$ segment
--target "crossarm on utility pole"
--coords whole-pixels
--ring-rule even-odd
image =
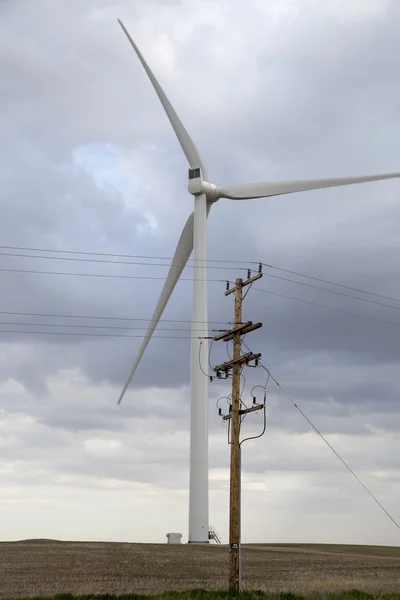
[[[241,285],[241,289],[246,286],[261,278],[263,273],[259,273],[255,276],[250,278],[245,281],[241,280],[242,281]],[[238,278],[236,281],[236,286],[232,288],[226,290],[225,294],[226,296],[237,291],[237,284]]]
[[[240,366],[254,360],[258,360],[261,356],[261,353],[255,354],[251,352],[245,353],[244,355],[240,355],[240,347],[239,350],[239,355],[236,359],[234,354],[234,358],[231,360],[221,364],[214,367],[214,371],[218,372],[219,371],[227,371],[235,367],[236,364]],[[240,333],[236,334],[239,338],[239,345],[240,343]]]
[[[264,404],[256,404],[246,409],[240,410],[239,411],[239,415],[243,416],[242,415],[250,413],[256,411],[258,411],[264,408]],[[231,419],[232,415],[228,414],[223,416],[223,420],[227,420]]]
[[[262,327],[262,323],[260,322],[254,324],[250,321],[239,326],[231,329],[217,335],[213,337],[213,341],[218,341],[222,340],[227,342],[233,339],[236,333],[241,333],[239,334],[244,335]]]

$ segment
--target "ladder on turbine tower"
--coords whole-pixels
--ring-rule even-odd
[[[212,541],[217,544],[221,544],[221,539],[217,531],[214,526],[209,526],[208,537],[209,540]]]

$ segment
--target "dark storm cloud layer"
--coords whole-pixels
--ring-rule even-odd
[[[241,152],[254,153],[273,160],[274,176],[298,175],[298,164],[311,175],[319,175],[326,166],[323,152],[313,153],[324,143],[334,173],[355,162],[365,168],[394,169],[396,152],[387,153],[385,144],[372,139],[349,152],[344,161],[343,138],[359,139],[364,129],[371,129],[370,116],[374,113],[373,131],[380,130],[377,139],[397,123],[396,104],[393,100],[399,90],[391,74],[396,55],[394,30],[398,8],[393,5],[377,19],[369,20],[360,31],[360,23],[329,19],[320,11],[301,14],[278,36],[279,28],[256,54],[241,59],[258,64],[253,82],[257,89],[244,105],[238,88],[238,109],[230,102],[231,118],[241,125],[232,129],[232,143],[212,169],[232,177],[228,164],[235,164],[235,176],[239,181],[247,175],[241,164]],[[57,68],[46,51],[52,43],[58,49],[63,43],[49,33],[40,44],[32,33],[17,54],[15,40],[9,51],[21,67],[13,71],[11,59],[4,77],[11,95],[11,82],[30,95],[30,105],[23,104],[24,95],[18,95],[6,122],[19,128],[20,138],[10,143],[3,167],[5,174],[4,204],[8,207],[3,224],[3,240],[32,246],[107,249],[154,254],[171,254],[179,225],[166,243],[156,235],[144,238],[135,234],[139,225],[146,226],[146,220],[138,210],[127,206],[117,192],[102,193],[91,180],[70,162],[73,145],[83,142],[78,132],[46,126],[48,111],[33,112],[34,102],[46,101],[46,91],[34,77],[39,63],[43,73],[56,74],[65,89],[72,84],[72,72]],[[316,260],[335,242],[335,263],[340,265],[333,277],[347,283],[359,275],[358,265],[344,264],[343,253],[347,241],[354,241],[354,227],[360,214],[349,214],[353,229],[345,237],[328,225],[328,237],[324,240],[324,223],[317,222],[328,209],[338,221],[348,197],[362,214],[363,198],[371,212],[377,203],[376,196],[384,193],[383,203],[389,210],[378,215],[382,222],[388,213],[391,224],[400,213],[397,204],[390,199],[398,194],[396,182],[340,191],[317,192],[295,198],[241,203],[226,202],[212,211],[210,221],[210,256],[239,256],[225,230],[235,228],[245,214],[247,229],[239,234],[244,257],[267,259],[260,230],[252,235],[251,227],[265,219],[265,238],[272,234],[280,218],[281,261],[290,267],[302,257],[292,223],[299,222],[298,241],[311,237],[312,258],[306,250],[302,270],[327,276],[323,261]],[[353,361],[396,362],[399,354],[394,327],[333,313],[260,294],[252,299],[252,308],[266,324],[269,347],[288,353],[328,351],[338,358],[342,351]],[[3,309],[15,304],[16,295],[25,300],[17,308],[69,314],[135,315],[146,297],[146,313],[139,316],[149,316],[162,282],[139,282],[21,274],[2,274],[6,284]],[[37,381],[61,366],[81,366],[94,381],[105,377],[121,383],[130,360],[124,359],[129,342],[84,342],[66,338],[54,340],[42,337],[39,344],[45,353],[51,345],[52,360],[43,361],[39,353],[33,367]],[[169,361],[163,350],[170,343],[154,341],[138,375],[139,385],[187,383],[187,369],[173,369],[180,359],[179,348],[188,346],[188,342],[173,341],[174,355]],[[364,247],[370,238],[367,226],[355,236],[363,247],[359,260],[368,264],[368,275],[362,272],[355,285],[376,291],[393,293],[396,253],[393,243],[382,249],[381,257],[391,256],[392,268],[385,262],[385,278],[380,273],[380,260],[373,260],[374,249]],[[266,289],[391,319],[396,310],[380,309],[292,285],[264,279]],[[113,85],[128,88],[119,63],[132,60],[136,106],[152,93],[135,60],[114,41],[112,48],[119,78]],[[58,124],[89,113],[88,106],[72,112],[64,98],[52,105],[57,88],[50,78],[53,90],[48,101]],[[5,267],[51,270],[55,261],[36,261],[2,257]],[[208,131],[207,147],[215,134],[215,147],[223,146],[224,116],[220,91],[211,114],[220,115],[220,130]],[[231,307],[218,296],[218,284],[212,282],[211,315],[218,319],[229,313]],[[179,292],[184,287],[185,317],[190,318],[190,283],[182,283],[172,299],[170,314],[181,314]],[[182,218],[191,209],[180,181],[173,185],[184,199],[180,203]],[[303,221],[304,210],[310,219],[315,205],[322,204],[310,231]],[[219,49],[217,31],[206,29],[210,48]],[[50,162],[58,141],[64,148],[60,164]],[[78,44],[69,46],[68,65],[77,61]],[[165,358],[155,373],[151,366],[152,353]],[[60,263],[59,270],[80,271],[75,263]],[[93,49],[87,43],[85,59],[96,65]],[[116,273],[116,269],[89,265],[94,272]],[[153,170],[164,169],[162,155],[157,156]],[[365,123],[360,123],[360,97],[367,116]],[[88,65],[84,62],[79,65],[79,76],[87,75]],[[296,211],[289,221],[280,217],[287,209]],[[21,110],[25,111],[23,123],[35,128],[21,131]],[[82,99],[77,83],[71,102]],[[210,271],[210,276],[227,277],[230,272]],[[159,119],[161,111],[154,100],[151,110]],[[255,161],[253,168],[262,175],[267,170]],[[91,76],[100,88],[98,67]],[[93,122],[85,125],[93,141]],[[150,273],[161,276],[166,270],[153,268]],[[185,108],[192,122],[198,115]],[[229,64],[228,82],[235,72]],[[119,272],[132,273],[134,269],[125,267]],[[373,70],[378,80],[365,76]],[[205,65],[212,58],[205,50]],[[178,105],[180,87],[175,84]],[[138,138],[130,125],[130,137]],[[70,16],[75,26],[83,23]],[[133,114],[133,123],[139,123],[138,115]],[[110,354],[121,359],[110,362]],[[28,58],[38,64],[27,65]],[[157,219],[157,203],[153,210]]]
[[[368,53],[372,41],[382,35],[381,31],[385,24],[389,31],[385,38],[385,52],[381,62],[385,63],[387,45],[394,42],[391,30],[395,21],[389,11],[387,15],[380,18],[375,26],[369,22],[364,34],[354,37],[355,24],[342,24],[334,20],[324,22],[325,37],[313,36],[307,37],[307,32],[316,31],[317,27],[307,27],[306,16],[300,16],[284,35],[291,36],[290,43],[285,45],[280,41],[274,40],[278,47],[261,49],[257,57],[258,69],[259,93],[253,95],[254,100],[259,102],[258,109],[239,105],[243,111],[241,120],[235,115],[236,121],[246,126],[245,132],[251,131],[252,123],[257,122],[251,118],[251,114],[262,115],[264,136],[258,143],[256,133],[260,128],[254,129],[250,139],[241,139],[238,127],[238,146],[243,143],[251,151],[261,152],[261,146],[274,158],[280,146],[285,153],[285,161],[290,157],[290,152],[294,151],[293,143],[302,138],[304,146],[300,156],[297,148],[297,161],[304,160],[309,150],[315,148],[315,143],[322,144],[320,134],[314,143],[305,142],[300,133],[306,134],[307,128],[315,130],[318,107],[324,106],[326,110],[336,111],[336,116],[340,121],[334,129],[329,119],[323,122],[325,129],[329,128],[331,134],[329,140],[338,135],[338,130],[343,132],[343,121],[348,126],[348,114],[351,108],[354,115],[355,101],[349,102],[349,93],[345,94],[348,104],[345,111],[338,101],[344,94],[344,83],[349,81],[348,73],[360,73],[360,66],[368,61]],[[14,231],[13,239],[23,239],[25,244],[30,245],[32,237],[28,234],[33,230],[34,246],[38,239],[47,240],[45,246],[51,246],[49,238],[58,245],[62,241],[69,247],[76,248],[90,246],[98,250],[100,246],[96,240],[100,232],[102,240],[106,240],[107,247],[123,247],[125,251],[131,252],[130,247],[138,246],[132,237],[139,223],[143,223],[143,219],[138,212],[123,207],[119,198],[113,198],[99,192],[87,176],[79,174],[73,166],[51,171],[44,176],[44,172],[46,156],[34,158],[33,147],[28,145],[24,154],[20,149],[18,153],[19,166],[24,171],[24,178],[17,182],[10,178],[10,187],[7,191],[9,195],[14,194],[16,199],[10,204],[12,208],[8,212],[5,232]],[[397,360],[397,346],[394,331],[387,335],[388,327],[380,323],[369,323],[355,318],[332,314],[324,310],[300,306],[288,301],[276,305],[271,320],[263,313],[262,305],[270,304],[269,298],[261,295],[258,300],[254,298],[253,303],[259,302],[259,310],[255,309],[266,322],[271,347],[278,349],[282,346],[285,351],[350,351],[356,361],[361,354],[365,361],[369,353],[372,360],[376,360],[382,353],[384,361],[390,358]],[[112,292],[114,286],[122,295],[127,287],[131,305],[126,303],[125,315],[138,314],[132,311],[132,307],[142,302],[135,303],[135,296],[144,292],[143,287],[149,288],[148,297],[155,297],[160,283],[139,285],[133,281],[116,283],[98,279],[94,285],[92,280],[84,281],[80,278],[68,278],[33,275],[17,275],[3,275],[11,280],[8,289],[14,298],[15,286],[22,290],[24,286],[29,285],[29,294],[21,293],[22,297],[35,298],[35,292],[39,287],[38,302],[46,313],[45,299],[51,298],[49,305],[58,307],[56,312],[86,314],[90,306],[90,312],[107,315],[115,301]],[[266,216],[265,233],[271,229],[268,225],[270,211],[276,209],[272,200],[245,203],[245,207],[235,203],[225,202],[225,206],[215,208],[220,212],[210,219],[210,236],[211,256],[221,256],[220,246],[224,247],[223,256],[234,255],[227,251],[228,239],[221,238],[217,220],[226,223],[226,215],[228,211],[236,222],[244,212],[260,212]],[[104,365],[108,364],[108,377],[117,382],[123,378],[126,365],[121,364],[122,360],[114,365],[109,365],[109,354],[115,355],[115,346],[120,350],[121,358],[129,342],[114,342],[107,343],[102,340],[97,345],[98,353],[83,351],[84,357],[80,351],[71,353],[79,357],[79,364],[87,364],[85,369],[93,379],[105,375]],[[161,385],[173,384],[183,377],[187,383],[187,369],[171,370],[172,361],[159,367],[157,374],[152,371],[147,360],[143,365],[142,372],[138,374],[139,383],[145,384],[156,377]],[[333,77],[342,84],[338,89],[338,93],[328,96],[320,96],[327,91],[327,78],[322,77],[326,72],[325,64],[310,60],[317,46],[322,49],[322,53],[329,53],[330,64],[335,67],[328,70],[331,77],[328,81],[332,81]],[[307,299],[311,297],[320,301],[321,295],[324,301],[324,294],[308,293],[294,285],[274,282],[273,290]],[[283,114],[281,98],[271,101],[271,89],[273,94],[282,89],[287,90],[284,97],[298,103],[298,110],[291,110],[287,107],[287,114]],[[246,235],[242,235],[242,246],[245,250],[245,255],[254,258],[262,257],[254,247],[258,240],[251,239],[249,230]],[[36,262],[2,258],[7,267],[28,268],[35,268]],[[386,86],[393,87],[392,77],[388,77],[381,82],[381,99],[392,98],[393,92],[387,95]],[[262,69],[262,58],[267,55],[274,58],[275,67],[270,77],[270,68]],[[352,71],[349,67],[349,54],[343,51],[343,38],[350,46],[350,39],[354,52],[350,55],[354,62]],[[132,70],[137,73],[142,85],[136,84],[136,91],[146,87],[146,81],[132,59]],[[346,194],[355,196],[362,193],[347,190],[343,192],[322,192],[334,199]],[[376,105],[376,90],[368,103],[368,93],[363,103],[371,112]],[[308,260],[305,270],[316,274],[315,262]],[[261,110],[263,90],[271,110]],[[155,245],[151,240],[146,243],[149,255],[154,253]],[[338,305],[346,307],[350,303],[351,309],[358,309],[360,303],[345,302]],[[189,300],[190,283],[182,283],[186,293],[185,301]],[[360,85],[351,86],[354,97],[359,97]],[[165,356],[165,352],[157,352],[158,343],[154,341],[152,351],[160,356]],[[63,344],[59,350],[60,362],[66,359]],[[374,288],[369,281],[357,281],[357,285]],[[40,265],[51,271],[52,263],[40,261]],[[230,146],[229,157],[231,161],[235,160],[234,147]],[[219,318],[228,308],[225,303],[215,318]],[[299,89],[298,81],[301,80],[302,95],[299,99],[295,91]],[[290,202],[296,204],[308,202],[301,197]],[[344,280],[347,275],[341,268],[339,275],[340,282]],[[288,128],[290,124],[298,128],[301,121],[302,127],[300,132]],[[173,345],[178,349],[180,344],[187,346],[188,342],[174,342]],[[68,270],[77,270],[73,263],[67,263]],[[375,191],[385,189],[385,183],[379,189],[377,184],[372,186]],[[77,203],[79,208],[71,212],[72,202]],[[152,269],[152,273],[163,274],[163,269]],[[313,112],[306,117],[305,110],[314,107]],[[389,191],[395,191],[395,185],[386,184]],[[49,344],[54,345],[53,341],[45,339],[46,344],[42,343],[42,347]],[[180,301],[176,293],[172,303],[176,304]],[[278,170],[284,175],[285,167],[283,163]],[[333,43],[333,39],[342,39],[341,45]],[[52,137],[57,142],[57,131],[52,131]],[[88,230],[92,229],[95,220],[94,232],[88,237]],[[266,202],[269,209],[267,213],[261,203]],[[215,299],[210,305],[214,307],[218,296],[214,291]],[[123,314],[118,306],[118,313],[113,310],[110,314]],[[317,21],[324,17],[318,14],[313,18]],[[341,161],[341,153],[337,151],[337,162]],[[218,271],[218,276],[225,276],[230,274]],[[172,247],[167,254],[172,254],[173,240],[168,245]],[[36,373],[41,370],[38,363],[34,369]],[[146,309],[149,313],[152,309],[146,302]],[[337,53],[332,56],[333,48],[338,48]],[[274,123],[278,124],[276,130],[271,129]],[[362,78],[363,90],[367,82]],[[392,277],[388,276],[388,284],[392,283]],[[43,172],[43,177],[36,177],[39,172]],[[121,245],[123,238],[130,241]],[[49,69],[53,66],[47,57]],[[129,214],[133,215],[129,227]],[[67,190],[60,197],[60,190]],[[154,102],[154,114],[158,106]],[[27,179],[30,183],[27,195]],[[59,290],[59,298],[53,298]],[[391,255],[396,254],[391,246]],[[196,115],[192,114],[190,119],[194,120]],[[143,239],[139,245],[143,250]],[[21,188],[16,187],[14,183],[19,183]],[[291,68],[283,68],[290,63]],[[39,202],[42,210],[37,210]],[[210,287],[218,287],[214,282]],[[382,81],[382,76],[380,68],[379,76]],[[220,112],[217,105],[215,113]],[[162,161],[158,160],[157,169]],[[63,195],[65,200],[60,206]],[[271,57],[267,64],[271,66]],[[22,163],[26,155],[26,164]],[[72,346],[67,337],[68,346]],[[216,272],[210,271],[211,277]],[[61,110],[66,113],[64,105]],[[301,48],[300,56],[297,48]],[[85,347],[87,343],[79,343]],[[279,71],[276,65],[281,65]],[[78,240],[80,245],[75,247]],[[93,309],[97,304],[98,310]],[[191,314],[187,311],[188,319]],[[76,348],[76,341],[72,344]],[[186,195],[183,189],[181,194]],[[375,84],[370,88],[375,89]],[[281,137],[279,131],[283,132]],[[285,143],[286,134],[288,138]],[[223,156],[222,171],[224,162]],[[337,302],[332,303],[337,306]]]
[[[222,1],[202,7],[193,2],[139,3],[134,9],[125,4],[118,13],[106,2],[70,2],[66,11],[60,3],[43,1],[0,4],[0,128],[3,133],[0,151],[0,244],[7,245],[170,257],[193,203],[186,190],[186,163],[168,122],[141,67],[116,25],[115,17],[123,17],[206,160],[215,183],[348,175],[399,170],[400,98],[399,6],[394,2],[363,2],[353,10],[336,2],[329,8],[311,1],[271,8],[254,0],[251,10]],[[58,337],[0,333],[0,380],[4,387],[1,419],[10,420],[17,441],[4,438],[4,454],[14,465],[24,458],[24,443],[48,471],[118,478],[123,481],[163,481],[163,486],[187,485],[189,340],[152,340],[124,405],[118,410],[114,404],[141,339]],[[342,448],[360,469],[400,469],[391,436],[399,426],[398,374],[399,326],[339,313],[253,290],[245,301],[245,318],[264,321],[264,329],[245,340],[254,350],[262,350],[265,364],[325,433],[345,437]],[[210,211],[208,239],[210,259],[261,261],[400,299],[399,264],[400,182],[394,181],[245,202],[221,201]],[[0,311],[141,318],[150,318],[163,281],[0,272],[2,281]],[[248,459],[248,472],[325,470],[325,448],[318,446],[317,455],[307,435],[308,427],[291,405],[269,384],[269,430],[277,443],[266,463],[260,455]],[[361,302],[265,276],[257,288],[400,323],[399,310]],[[164,277],[166,268],[20,258],[0,255],[0,268]],[[246,273],[237,266],[237,271],[209,269],[209,292],[210,320],[225,321],[232,319],[232,300],[223,296],[225,281]],[[226,446],[218,446],[221,432],[214,404],[229,387],[213,383],[210,389],[211,467],[226,468]],[[191,282],[179,282],[164,318],[191,319]],[[0,315],[1,322],[97,324],[92,320]],[[158,335],[187,335],[188,323],[164,323]],[[265,379],[263,370],[247,373],[247,392]],[[224,344],[213,345],[211,364],[227,359]],[[142,327],[141,321],[102,321],[103,325]],[[36,331],[40,328],[17,325],[0,325],[0,330]],[[176,448],[165,430],[182,435]],[[267,273],[301,280],[295,276],[264,268]],[[54,463],[46,455],[46,447],[55,448]],[[23,429],[30,418],[38,428]],[[79,151],[92,162],[77,161]],[[126,334],[141,335],[142,330],[129,330]],[[104,328],[85,332],[112,333]],[[375,447],[385,434],[390,440]],[[305,442],[304,456],[296,451]],[[103,172],[109,159],[109,175]],[[159,473],[168,464],[168,474]]]

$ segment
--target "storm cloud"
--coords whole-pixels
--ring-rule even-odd
[[[319,3],[312,0],[228,2],[120,2],[117,8],[108,0],[25,1],[0,3],[0,279],[0,426],[3,538],[51,537],[161,542],[168,530],[187,531],[189,433],[189,359],[192,268],[186,268],[161,322],[157,339],[152,340],[121,408],[116,401],[153,310],[181,230],[193,206],[187,190],[187,164],[152,87],[115,21],[122,17],[202,153],[215,184],[398,171],[400,128],[400,8],[394,0]],[[208,233],[210,330],[224,328],[232,318],[231,297],[224,298],[225,283],[264,263],[264,276],[245,297],[245,318],[263,322],[264,328],[245,339],[283,387],[398,520],[400,466],[396,434],[400,426],[398,381],[400,302],[399,265],[400,183],[396,180],[243,202],[221,200],[211,210]],[[270,379],[267,390],[268,424],[266,436],[243,446],[243,541],[303,541],[399,544],[395,529]],[[214,381],[210,387],[210,520],[227,539],[228,459],[227,431],[221,428],[215,402],[229,393],[229,382]],[[265,370],[247,370],[244,395],[250,402],[252,386],[266,383]],[[376,294],[365,294],[278,270],[274,266]],[[242,425],[245,435],[258,434],[263,422],[255,415]],[[226,349],[221,342],[211,348],[210,365],[226,360]],[[40,249],[80,252],[75,254],[45,252]]]

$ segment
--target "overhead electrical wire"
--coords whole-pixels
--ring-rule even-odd
[[[162,267],[167,268],[172,266],[172,264],[166,263],[156,263],[129,261],[118,262],[106,259],[94,259],[71,257],[47,256],[32,255],[0,252],[0,256],[9,256],[21,258],[30,258],[48,260],[59,260],[74,261],[118,265],[131,265],[151,267]],[[380,302],[324,288],[303,282],[297,281],[291,279],[270,274],[271,273],[264,273],[265,276],[307,287],[321,291],[375,304],[400,310],[400,306],[395,306]],[[210,266],[209,264],[208,269],[229,270],[237,270],[237,267],[217,266]],[[33,271],[14,269],[0,269],[4,271],[26,272],[45,273],[41,271]],[[101,277],[109,275],[98,274],[62,273],[63,274],[91,276],[97,276]],[[194,268],[194,265],[184,263],[189,268]],[[46,274],[62,274],[59,272],[55,273],[49,272]],[[358,291],[369,294],[371,292],[364,292],[358,289]],[[132,278],[142,278],[137,275]],[[150,279],[150,277],[142,277],[145,279]],[[250,288],[245,293],[244,299]],[[173,266],[179,266],[178,262]],[[391,300],[400,302],[400,300]],[[160,277],[159,279],[165,279]]]
[[[101,259],[95,260],[80,258],[83,256],[92,256],[118,258],[127,258],[147,260],[165,260],[172,261],[173,257],[163,256],[137,255],[131,254],[66,250],[20,246],[0,245],[0,249],[29,252],[44,252],[58,255],[56,256],[47,256],[27,254],[17,254],[9,252],[0,252],[0,255],[27,258],[35,258],[65,260],[73,260],[114,264],[133,264],[147,266],[171,266],[171,264],[155,263],[147,263],[124,261],[117,261]],[[193,262],[200,262],[213,263],[258,265],[260,264],[269,269],[276,270],[330,285],[395,302],[400,303],[400,298],[397,298],[351,286],[319,277],[260,261],[251,261],[224,259],[210,259],[202,260],[189,258],[187,266],[191,267]],[[290,279],[282,278],[282,280],[310,287],[310,285]],[[236,270],[236,267],[216,267],[209,265],[209,268]],[[59,254],[76,255],[81,255],[81,257],[73,258],[58,256]],[[335,293],[333,290],[328,290],[316,287],[323,291]],[[279,278],[267,273],[263,274],[267,276]]]
[[[100,273],[86,273],[58,271],[49,271],[7,268],[0,268],[0,272],[11,272],[27,274],[36,274],[103,278],[149,280],[165,280],[165,277]],[[364,314],[342,308],[326,305],[316,302],[256,287],[252,288],[257,291],[278,297],[361,318],[386,323],[392,325],[399,326],[400,322],[393,321],[388,319]],[[270,269],[275,269],[328,284],[360,293],[367,294],[387,300],[400,303],[400,299],[375,293],[305,274],[262,262],[254,261],[235,261],[208,259],[207,262],[218,262],[242,264],[261,264]],[[400,305],[396,306],[390,304],[325,288],[264,272],[265,276],[329,293],[389,308],[400,309]],[[0,245],[4,249],[44,252],[120,257],[155,259],[172,260],[166,257],[157,257],[115,254],[94,252],[84,252],[14,246]],[[146,266],[171,266],[158,263],[154,264],[107,261],[100,261],[112,264],[142,264]],[[226,283],[224,279],[206,279],[210,282]],[[39,258],[65,259],[69,258],[56,256],[48,257],[43,256]],[[193,281],[192,277],[182,277],[179,281]],[[20,255],[18,257],[28,258],[33,255]],[[97,262],[97,260],[83,259],[92,262]],[[211,267],[224,269],[224,267]],[[225,267],[230,269],[235,267]]]
[[[34,274],[68,276],[99,278],[125,279],[130,280],[160,280],[165,281],[165,277],[153,276],[148,276],[105,274],[90,273],[64,272],[45,271],[37,270],[14,269],[0,268],[0,272],[4,272],[24,274]],[[276,296],[332,310],[372,320],[384,322],[396,325],[400,324],[392,321],[349,311],[345,309],[336,308],[305,300],[270,291],[255,287],[253,287],[254,290]],[[204,281],[211,282],[226,283],[226,279],[206,279],[184,278],[180,277],[178,281]],[[400,308],[370,300],[365,301],[375,304],[379,304],[388,308]],[[361,298],[357,298],[349,296],[351,298],[364,300]]]
[[[70,257],[50,256],[27,254],[8,253],[0,251],[0,256],[37,259],[49,260],[82,262],[97,263],[105,263],[115,265],[131,265],[153,267],[163,267],[165,268],[173,266],[180,266],[184,265],[189,268],[195,268],[195,265],[189,264],[185,261],[181,263],[177,262],[171,263],[158,263],[152,262],[130,261],[118,261],[106,259],[96,259],[77,257]],[[245,269],[245,267],[218,266],[208,265],[206,269],[232,270]],[[225,262],[223,261],[215,261],[218,262]],[[170,260],[169,258],[164,260]]]
[[[106,256],[120,258],[128,258],[156,260],[168,260],[172,261],[174,257],[139,255],[95,252],[85,251],[77,251],[43,248],[38,248],[15,246],[0,245],[0,249],[39,252],[48,252],[60,254],[70,254],[77,255],[75,254],[90,256]],[[211,259],[207,258],[206,260],[189,258],[188,261],[201,262],[216,262],[236,264],[259,264],[259,261],[230,260],[220,259]]]
[[[341,313],[358,317],[374,321],[377,321],[397,326],[400,326],[400,322],[393,321],[385,319],[379,317],[375,317],[352,311],[318,303],[311,301],[302,299],[271,291],[256,287],[251,288],[258,292],[259,292],[282,298],[294,301],[313,306],[330,310]]]
[[[400,526],[313,423],[273,376],[268,368],[259,361],[260,366],[268,373],[267,385],[270,378],[346,468],[399,530]],[[36,252],[45,252],[91,256],[107,256],[115,258],[131,258],[153,260],[173,260],[169,257],[118,254],[48,249],[0,245],[0,249]],[[400,299],[335,282],[265,263],[260,263],[265,267],[341,288],[394,302],[400,303]],[[82,262],[107,263],[116,265],[131,264],[129,265],[170,267],[170,264],[133,262],[129,261],[115,261],[103,259],[89,259],[78,257],[46,256],[17,254],[9,252],[0,252],[0,255],[12,257],[77,261]],[[354,316],[398,326],[400,322],[396,322],[314,302],[259,288],[253,287],[255,291]],[[164,280],[164,277],[83,273],[76,273],[0,268],[0,272],[10,272],[55,275],[127,279],[157,280]],[[350,294],[263,272],[264,276],[325,292],[389,308],[400,309],[400,307]],[[147,336],[127,334],[111,334],[79,332],[32,331],[10,330],[0,330],[1,334],[47,335],[60,336],[108,337],[143,338]],[[139,330],[144,328],[114,326],[36,323],[0,322],[0,325],[39,327],[48,327]],[[47,317],[119,320],[152,321],[147,319],[128,317],[101,317],[89,315],[61,315],[45,313],[37,313],[0,311],[1,314]],[[244,261],[207,259],[206,263],[211,262],[239,264],[259,264],[259,261]],[[194,336],[165,336],[153,335],[159,339],[192,339]],[[158,331],[190,331],[186,329],[162,328]],[[236,267],[222,267],[211,266],[207,268],[232,270]],[[188,321],[163,319],[164,322],[194,322]],[[226,282],[221,279],[206,279],[211,282]],[[263,435],[266,425],[266,414],[264,406],[264,424]],[[180,278],[181,281],[193,281],[193,278]],[[212,339],[209,335],[199,339]],[[250,351],[249,347],[243,342],[244,346]],[[189,259],[192,263],[195,259]],[[189,263],[188,267],[194,267]]]
[[[9,330],[0,330],[0,334],[5,334],[9,333],[14,334],[37,335],[72,336],[99,337],[108,337],[131,338],[140,338],[142,339],[146,337],[146,335],[133,335],[129,334],[125,335],[121,334],[103,334],[99,333],[71,332],[61,332],[39,331],[31,331]],[[196,339],[212,339],[208,336],[202,336],[204,337],[197,336],[163,336],[153,335],[151,339],[193,339],[193,337]]]
[[[155,276],[147,276],[106,274],[69,272],[47,271],[36,270],[18,269],[0,268],[0,272],[31,274],[59,275],[66,276],[95,277],[104,278],[123,279],[146,280],[160,280],[165,281],[165,277]],[[226,279],[210,279],[184,278],[180,277],[178,281],[202,281],[213,282],[226,283]]]
[[[400,531],[400,525],[391,515],[379,501],[348,464],[335,449],[332,445],[298,405],[284,389],[272,374],[270,370],[259,360],[259,364],[267,373],[267,374],[280,390],[307,422],[317,434],[335,455],[350,473],[358,482],[380,508]],[[245,344],[244,344],[249,351],[251,351],[249,347]]]
[[[98,325],[75,324],[51,323],[42,323],[20,322],[0,321],[0,326],[11,325],[9,326],[45,327],[61,327],[66,328],[89,329],[100,329],[123,330],[147,330],[147,327],[132,327],[128,326]],[[178,328],[157,328],[157,331],[168,331],[191,332],[204,332],[204,329]]]
[[[342,292],[325,288],[312,284],[291,279],[268,273],[263,272],[263,276],[273,278],[282,281],[288,282],[299,285],[316,290],[341,296],[385,307],[400,310],[400,305],[398,306],[393,305],[370,299],[361,297],[362,296],[356,296]]]
[[[400,326],[400,322],[372,316],[360,313],[307,300],[252,286],[253,290],[273,296],[337,312],[365,319],[384,323],[397,326]],[[85,315],[71,315],[35,313],[18,311],[0,311],[0,314],[20,315],[27,316],[50,316],[64,318],[108,319],[119,320],[139,320],[152,322],[152,318],[146,319],[124,317],[113,317]],[[118,275],[93,274],[71,273],[67,273],[61,272],[57,273],[44,271],[26,271],[18,270],[17,273],[37,273],[51,275],[73,275],[94,277],[140,279],[159,280],[165,280],[161,277],[142,277]],[[197,321],[189,321],[161,319],[160,321],[169,322],[183,322],[194,323]],[[209,282],[221,282],[225,283],[225,280],[215,279],[208,279]],[[180,281],[193,281],[193,278],[180,278]],[[222,323],[222,321],[209,321],[209,323]],[[8,271],[10,270],[0,268],[0,271]],[[227,324],[232,324],[232,322],[224,322]]]
[[[151,322],[153,318],[122,317],[93,315],[86,315],[46,313],[19,312],[15,311],[0,311],[0,314],[4,315],[23,316],[48,317],[57,318],[90,319],[133,321]],[[167,319],[161,318],[158,322],[179,323],[197,323],[220,324],[232,324],[232,322],[216,321],[206,321],[208,322],[191,320],[173,319]]]
[[[330,285],[395,302],[400,303],[400,298],[397,298],[351,286],[319,277],[260,261],[223,259],[210,259],[202,260],[189,258],[188,263],[199,262],[213,263],[258,265],[261,264],[266,268],[276,270]],[[20,246],[0,245],[0,249],[30,252],[44,252],[58,255],[63,254],[72,255],[91,256],[119,258],[127,258],[147,260],[165,260],[172,261],[173,257],[163,256],[137,255],[130,254],[66,250]],[[141,263],[124,261],[120,262],[116,261],[107,261],[102,259],[90,261],[89,259],[78,258],[75,260],[82,260],[90,262],[108,262],[111,264],[135,264],[147,266],[172,266],[169,264]],[[0,255],[27,258],[42,258],[66,260],[72,260],[67,257],[55,256],[38,256],[0,252]],[[209,266],[209,268],[228,269],[235,269],[235,267],[215,267]],[[292,280],[288,281],[302,285],[302,282],[296,282]],[[264,274],[268,276],[273,276],[266,273]]]
[[[260,263],[264,266],[271,269],[277,270],[309,279],[319,282],[339,287],[353,291],[370,295],[384,299],[400,303],[400,298],[391,297],[378,293],[365,290],[344,284],[309,275],[295,271],[283,268],[273,265],[266,263]]]

